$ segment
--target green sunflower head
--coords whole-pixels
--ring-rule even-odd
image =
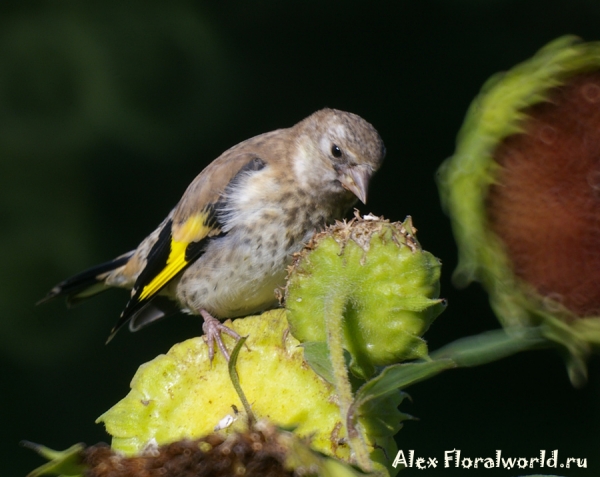
[[[445,309],[445,300],[439,298],[441,263],[435,256],[423,249],[416,238],[416,231],[409,216],[402,224],[371,215],[362,218],[358,215],[349,222],[338,222],[315,236],[307,247],[299,254],[291,267],[286,290],[286,305],[291,333],[303,343],[327,342],[327,322],[332,312],[343,315],[342,325],[343,347],[349,353],[351,369],[356,376],[366,379],[373,375],[377,367],[390,365],[404,361],[426,357],[428,352],[426,341],[422,337],[436,317]]]

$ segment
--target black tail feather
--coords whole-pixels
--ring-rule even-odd
[[[73,305],[85,299],[95,295],[109,288],[103,283],[105,274],[126,264],[134,252],[130,252],[113,260],[97,265],[82,272],[61,282],[51,289],[47,295],[35,304],[38,305],[49,301],[59,296],[66,296],[67,302],[69,306]]]
[[[108,344],[111,341],[118,331],[125,323],[129,322],[129,328],[132,333],[162,318],[173,315],[179,312],[180,310],[176,303],[164,296],[155,296],[132,315],[126,315],[124,311],[111,331],[106,343]]]

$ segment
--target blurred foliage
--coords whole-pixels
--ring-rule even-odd
[[[3,2],[0,6],[0,156],[1,278],[0,362],[3,371],[0,449],[6,456],[5,474],[22,476],[35,465],[29,453],[15,446],[23,437],[61,449],[80,439],[92,444],[107,437],[93,420],[124,395],[136,368],[176,343],[199,333],[201,323],[191,318],[173,318],[133,336],[123,332],[106,348],[103,342],[126,301],[126,293],[113,292],[68,311],[59,301],[37,308],[33,306],[58,280],[133,248],[172,208],[191,179],[223,150],[255,134],[291,125],[320,107],[329,106],[356,112],[378,127],[388,149],[387,161],[371,187],[369,205],[361,210],[399,220],[411,213],[424,247],[443,260],[446,272],[455,269],[456,252],[447,218],[442,213],[433,176],[441,161],[453,152],[455,137],[468,105],[489,75],[525,60],[549,40],[570,32],[589,40],[599,40],[600,4],[593,0],[501,0],[478,2],[472,0],[374,1],[349,0],[309,1],[131,2],[70,0],[61,2]],[[534,356],[524,354],[494,365],[448,373],[411,389],[414,403],[408,411],[422,420],[404,427],[401,444],[431,455],[459,447],[473,455],[502,447],[504,453],[533,455],[546,445],[563,453],[591,458],[598,442],[581,434],[581,420],[595,430],[600,423],[597,408],[600,380],[597,360],[591,363],[589,387],[579,392],[571,389],[558,356],[540,353]],[[443,273],[441,296],[449,299],[449,308],[426,335],[432,351],[460,336],[470,335],[497,326],[484,294],[476,287],[456,293]]]
[[[73,333],[66,333],[63,326],[44,327],[37,334],[31,325],[31,308],[14,299],[25,292],[28,278],[54,269],[68,275],[85,263],[93,263],[92,246],[101,246],[105,232],[95,226],[86,175],[85,159],[107,145],[165,163],[170,158],[175,162],[195,141],[207,141],[212,129],[222,121],[228,101],[221,93],[228,82],[227,61],[218,40],[202,14],[188,5],[175,5],[166,10],[157,2],[144,5],[143,9],[130,4],[65,2],[16,12],[0,21],[0,147],[3,183],[0,205],[7,227],[1,238],[7,255],[3,261],[4,275],[11,277],[0,293],[2,308],[11,319],[1,321],[2,350],[23,359],[47,361],[82,343],[80,326],[73,322]],[[104,182],[103,194],[119,196],[123,192]],[[119,175],[118,163],[112,163],[109,175]]]

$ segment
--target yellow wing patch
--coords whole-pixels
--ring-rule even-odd
[[[165,266],[143,289],[138,298],[141,301],[155,294],[180,272],[188,263],[185,258],[187,246],[192,242],[197,242],[209,235],[213,228],[210,224],[207,224],[209,214],[204,212],[191,217],[175,230],[173,232],[170,247],[170,252]]]
[[[213,227],[212,225],[208,224],[209,214],[206,212],[202,212],[189,218],[172,233],[174,242],[190,243],[199,241],[206,237],[212,231]]]

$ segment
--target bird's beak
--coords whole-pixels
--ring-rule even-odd
[[[370,179],[373,174],[372,168],[362,165],[355,165],[353,166],[345,166],[340,169],[339,181],[344,188],[351,192],[364,204],[366,204],[367,192]]]

